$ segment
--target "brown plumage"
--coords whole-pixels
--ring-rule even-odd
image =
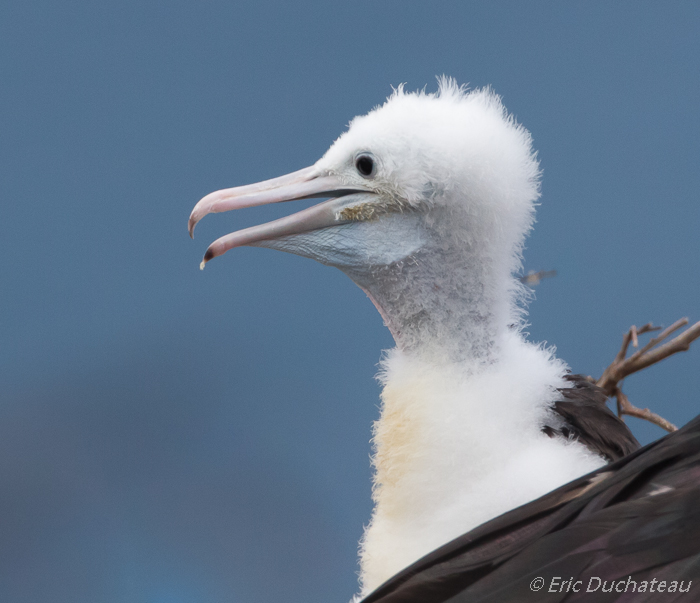
[[[700,589],[700,420],[699,416],[683,428],[613,463],[576,480],[534,501],[483,524],[423,558],[387,582],[366,598],[363,603],[531,603],[539,602],[626,603],[698,602]]]
[[[559,389],[563,397],[554,403],[552,410],[563,423],[556,425],[545,425],[542,430],[551,437],[557,436],[575,439],[586,445],[589,449],[610,461],[616,461],[640,448],[640,445],[625,423],[606,406],[607,396],[603,390],[582,375],[576,374],[565,377],[571,383],[571,387]]]

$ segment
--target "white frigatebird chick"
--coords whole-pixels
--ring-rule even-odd
[[[385,104],[351,122],[348,129],[314,165],[280,178],[212,193],[198,203],[190,216],[189,231],[208,213],[316,197],[328,200],[276,221],[234,232],[215,241],[205,253],[203,264],[237,246],[269,247],[311,258],[342,270],[364,290],[381,314],[397,345],[382,362],[381,414],[373,429],[374,509],[360,545],[360,591],[367,601],[395,602],[564,600],[537,597],[526,585],[531,576],[553,577],[552,567],[566,580],[594,570],[611,577],[686,560],[687,546],[670,555],[663,534],[678,534],[679,521],[689,520],[688,531],[697,542],[694,499],[682,498],[682,474],[696,480],[695,467],[677,460],[692,448],[697,458],[697,425],[630,457],[640,447],[623,422],[607,409],[604,392],[580,376],[570,375],[568,367],[544,346],[527,342],[522,331],[526,290],[514,275],[520,270],[523,241],[533,225],[540,173],[530,134],[507,113],[498,96],[488,89],[469,91],[442,77],[437,93],[395,91]],[[607,571],[594,565],[605,558]]]

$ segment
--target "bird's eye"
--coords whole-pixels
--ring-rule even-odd
[[[376,163],[374,157],[370,154],[365,153],[358,155],[355,159],[355,164],[356,168],[361,175],[366,178],[370,178],[374,176],[376,172]]]

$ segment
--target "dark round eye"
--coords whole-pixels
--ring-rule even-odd
[[[355,165],[359,173],[364,177],[369,178],[375,175],[376,169],[376,164],[374,159],[372,155],[365,153],[357,156],[355,160]]]

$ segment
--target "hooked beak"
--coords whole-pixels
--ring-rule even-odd
[[[277,178],[249,185],[216,191],[204,197],[196,204],[189,218],[188,228],[191,238],[198,222],[207,214],[288,201],[321,197],[333,197],[328,200],[283,218],[274,221],[233,232],[218,239],[209,246],[200,265],[201,270],[208,261],[235,247],[250,245],[263,240],[269,240],[343,224],[353,221],[340,216],[340,211],[347,206],[347,200],[342,197],[358,193],[371,193],[370,189],[354,185],[350,186],[343,184],[336,176],[322,174],[314,165]]]

